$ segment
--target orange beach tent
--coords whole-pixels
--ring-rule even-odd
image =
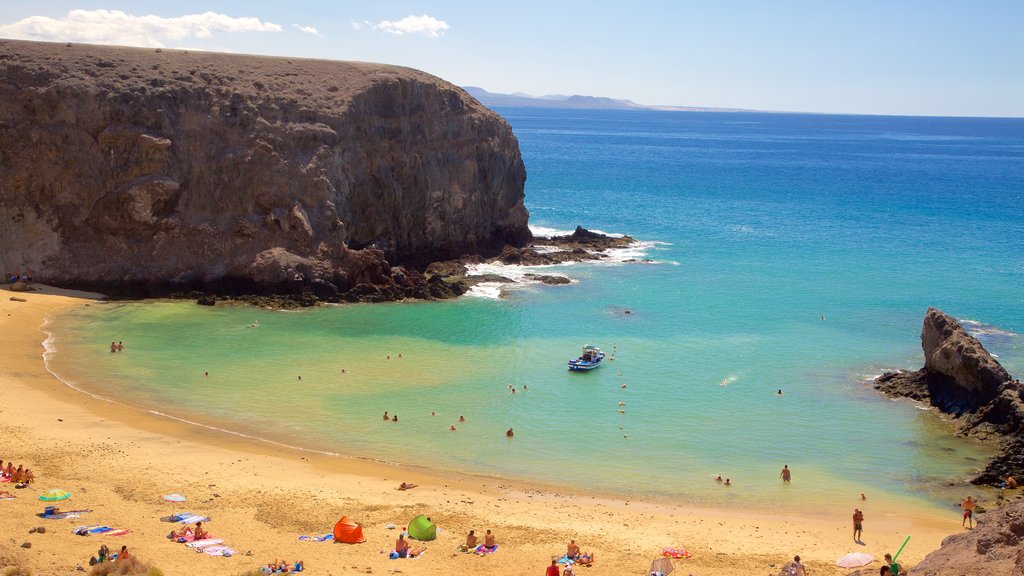
[[[343,516],[335,525],[333,532],[335,542],[352,543],[362,543],[366,541],[361,526],[353,521],[347,516]]]

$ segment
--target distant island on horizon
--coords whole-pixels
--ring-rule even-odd
[[[755,112],[751,109],[659,105],[655,106],[639,104],[630,100],[597,96],[575,95],[549,95],[537,97],[521,93],[510,94],[490,92],[482,88],[473,86],[461,86],[464,90],[474,97],[482,104],[489,107],[496,106],[550,108],[577,109],[632,110],[702,111],[707,112]]]

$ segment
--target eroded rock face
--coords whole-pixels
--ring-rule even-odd
[[[944,576],[948,575],[985,576],[1004,574],[1011,576],[1024,576],[1024,507],[1024,500],[1018,500],[980,516],[974,530],[952,535],[943,540],[941,547],[927,556],[919,564],[908,571],[909,576]]]
[[[495,255],[507,244],[520,247],[530,240],[523,194],[525,171],[515,137],[507,123],[456,87],[419,71],[387,65],[0,40],[0,270],[34,269],[37,281],[139,294],[198,289],[264,293],[304,290],[344,293],[363,285],[383,287],[383,294],[432,293],[423,278],[401,284],[392,275],[392,265],[408,265],[414,275],[428,263],[468,254]]]
[[[957,320],[935,308],[928,308],[923,322],[921,338],[925,359],[925,370],[937,380],[941,377],[945,380],[934,384],[932,395],[956,408],[961,407],[971,411],[994,399],[1002,385],[1011,379],[1009,374],[984,348],[978,340],[968,334]]]

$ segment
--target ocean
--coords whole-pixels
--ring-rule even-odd
[[[861,494],[938,505],[957,501],[964,487],[947,485],[970,478],[992,452],[982,444],[952,436],[950,423],[908,401],[891,401],[875,393],[867,379],[887,369],[921,367],[920,327],[926,308],[933,305],[958,318],[1017,377],[1024,367],[1024,119],[991,119],[499,108],[518,136],[528,172],[526,201],[536,233],[585,228],[635,237],[640,243],[601,262],[544,268],[543,272],[571,277],[572,285],[483,286],[457,301],[331,306],[284,313],[237,306],[201,307],[189,302],[102,303],[72,311],[49,322],[46,360],[51,370],[74,388],[167,416],[301,448],[485,476],[538,482],[620,497],[724,506],[823,505],[841,494]],[[569,373],[565,365],[588,343],[610,354],[603,367],[588,373]],[[784,464],[793,470],[793,485],[782,488],[777,474]],[[500,266],[498,273],[521,279],[525,270]],[[108,353],[111,339],[126,343],[122,354]],[[728,490],[712,479],[717,473],[733,481]],[[400,420],[384,422],[385,410]]]

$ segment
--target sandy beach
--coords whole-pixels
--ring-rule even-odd
[[[869,552],[877,560],[913,535],[900,561],[910,567],[939,546],[943,537],[961,530],[955,507],[945,511],[872,497],[862,503],[857,494],[837,494],[834,507],[823,510],[772,510],[770,501],[760,510],[717,509],[608,498],[487,477],[441,475],[425,470],[286,448],[172,420],[78,392],[51,376],[42,361],[44,334],[40,329],[48,315],[88,304],[99,295],[36,286],[39,290],[23,294],[0,290],[0,439],[0,458],[35,470],[37,483],[21,491],[2,484],[18,498],[0,501],[0,566],[24,566],[37,575],[73,574],[104,543],[112,549],[124,546],[166,574],[237,575],[279,559],[304,561],[309,574],[540,575],[571,538],[597,557],[593,567],[576,569],[576,574],[609,575],[643,574],[665,546],[685,548],[693,557],[674,561],[681,574],[775,575],[794,554],[801,555],[813,575],[849,574],[834,561],[848,552]],[[206,528],[239,553],[231,557],[211,557],[164,538],[168,532],[181,526],[160,519],[185,510],[212,518]],[[387,557],[402,526],[422,512],[442,529],[421,558],[392,560]],[[356,545],[299,541],[298,536],[327,534],[343,514],[362,524],[367,541]],[[90,509],[80,517],[48,521],[35,516],[45,505],[37,497],[50,487],[69,490],[73,497],[57,504],[64,510]],[[454,552],[469,530],[494,530],[500,549],[484,557]],[[850,516],[855,506],[865,512],[864,546],[852,542]],[[79,525],[104,525],[129,531],[121,536],[73,535]],[[188,500],[179,504],[162,501],[161,494],[184,494]],[[402,481],[419,484],[409,491],[396,490]],[[45,534],[29,534],[29,529],[45,525]],[[571,476],[552,480],[571,485]]]

